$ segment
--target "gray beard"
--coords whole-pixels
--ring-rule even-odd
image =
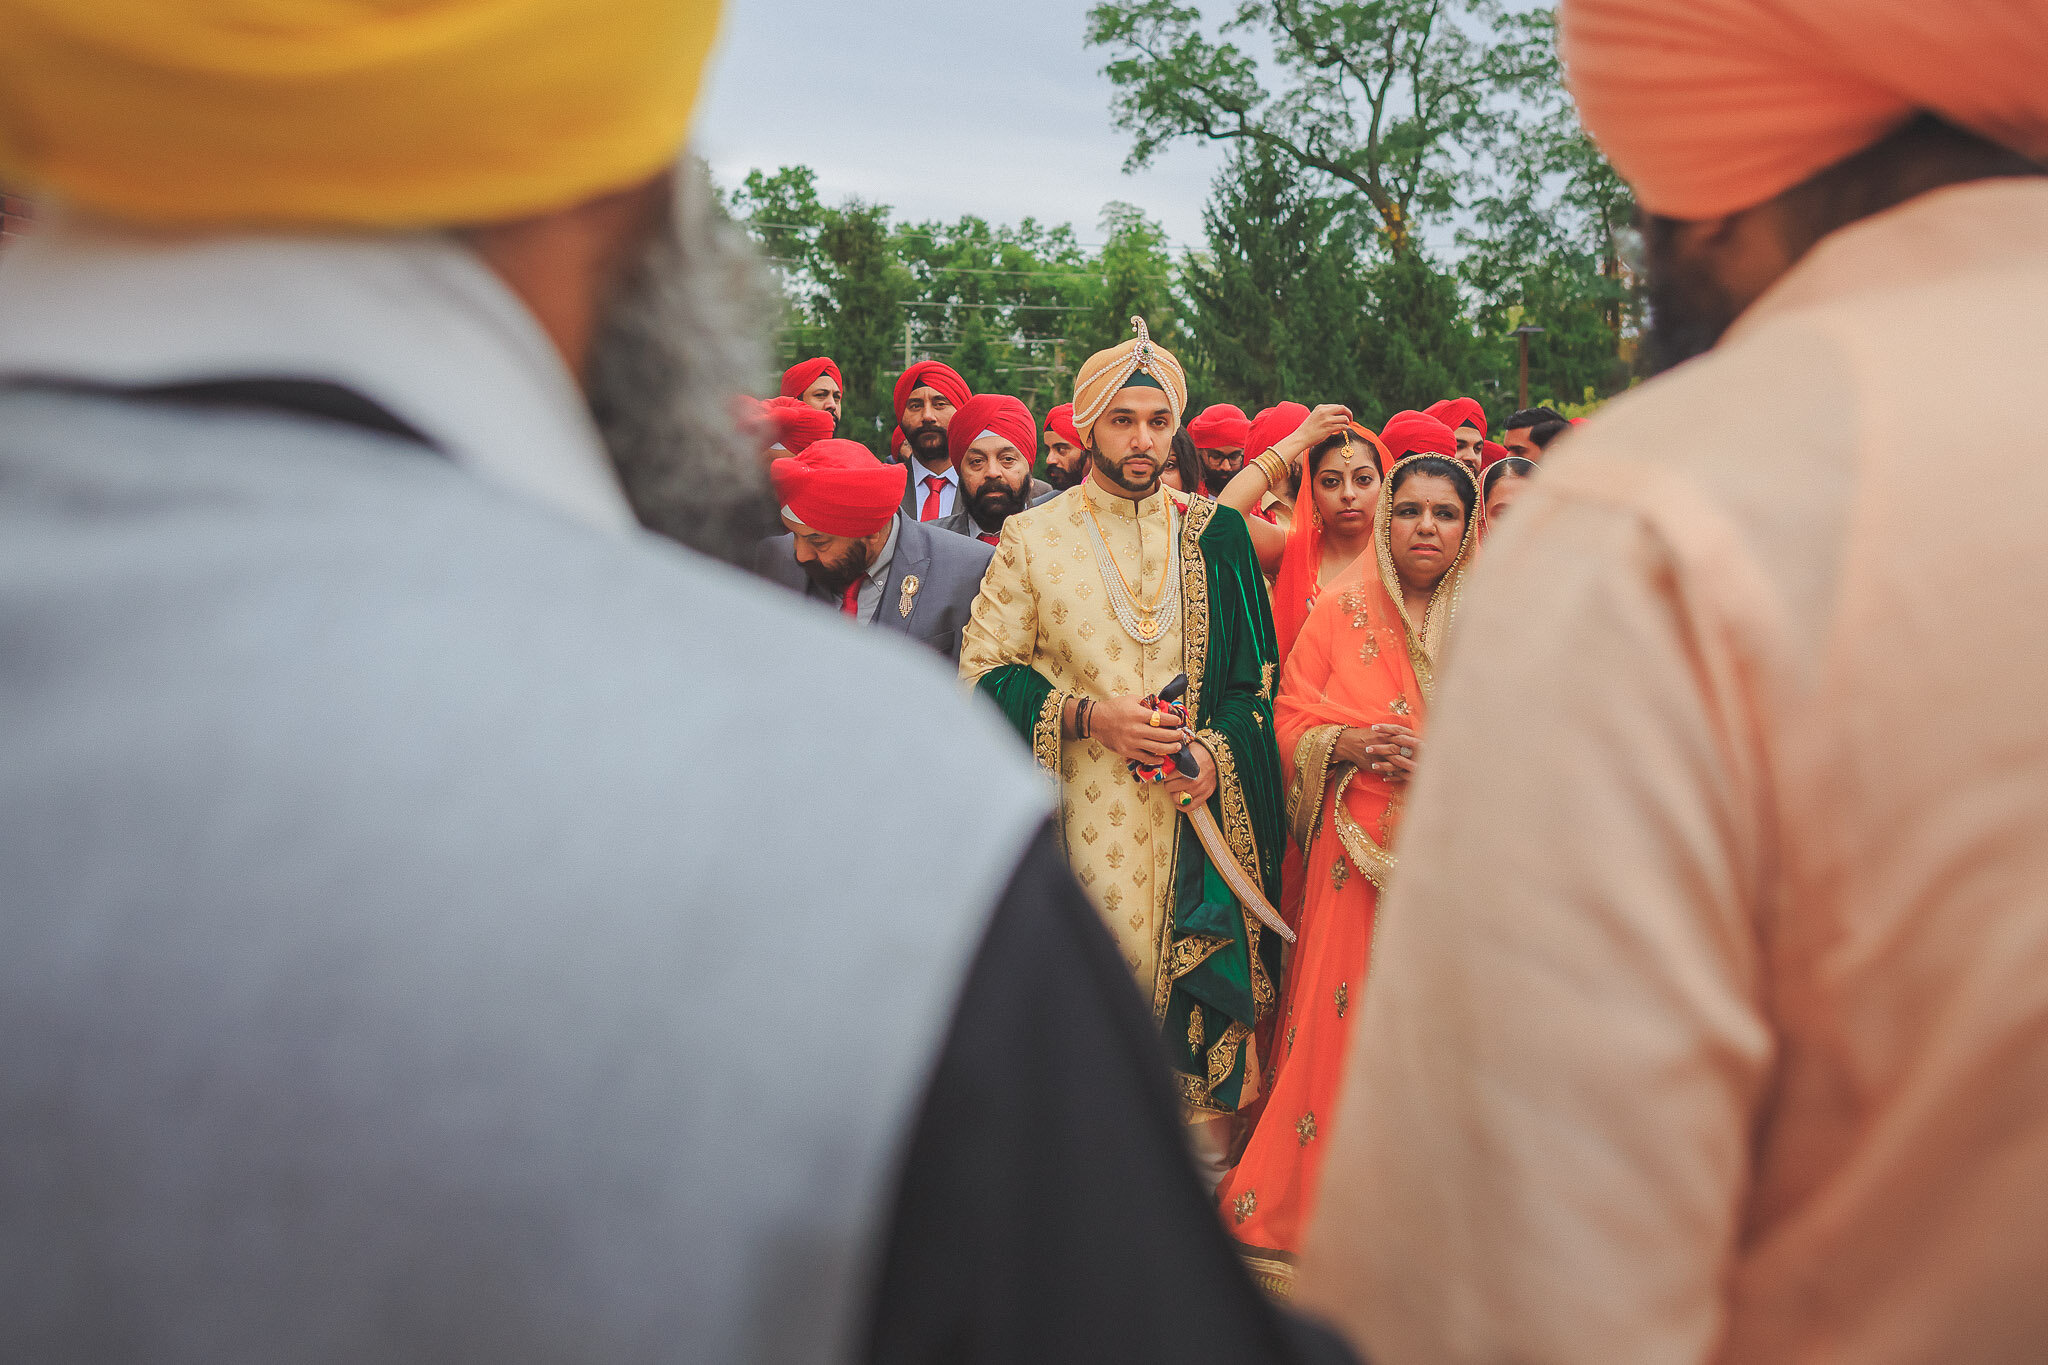
[[[781,529],[764,465],[732,418],[732,396],[757,391],[766,369],[767,350],[758,320],[776,315],[772,286],[744,235],[717,214],[705,166],[693,157],[676,169],[676,196],[669,221],[645,247],[603,312],[593,344],[588,380],[589,404],[629,505],[645,528],[728,563],[749,566],[758,540]]]

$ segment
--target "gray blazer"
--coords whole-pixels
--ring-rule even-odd
[[[912,518],[899,516],[897,545],[886,576],[874,624],[906,634],[957,664],[963,628],[995,549],[973,537],[946,533]],[[793,534],[766,537],[757,548],[755,567],[763,576],[827,605],[834,605],[814,587],[794,557]],[[917,586],[907,596],[902,589],[911,575],[917,578]]]
[[[0,906],[0,1109],[10,1116],[0,1197],[0,1360],[145,1355],[170,1361],[425,1360],[458,1356],[832,1363],[859,1355],[906,1147],[972,958],[1049,797],[1014,735],[927,656],[809,610],[774,587],[642,534],[602,535],[495,488],[425,447],[322,420],[0,390]],[[973,816],[934,841],[889,805],[897,793]],[[886,798],[866,812],[842,808],[849,782]]]

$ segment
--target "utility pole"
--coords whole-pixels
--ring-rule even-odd
[[[903,368],[908,371],[912,362],[912,323],[906,319],[904,330]]]
[[[1511,335],[1517,338],[1519,345],[1519,394],[1518,409],[1526,410],[1530,403],[1529,380],[1529,337],[1544,334],[1545,328],[1526,324],[1517,328]]]

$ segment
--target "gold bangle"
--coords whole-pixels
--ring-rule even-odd
[[[1288,470],[1288,462],[1275,450],[1269,449],[1258,457],[1255,463],[1265,476],[1271,488],[1278,488],[1284,483]]]

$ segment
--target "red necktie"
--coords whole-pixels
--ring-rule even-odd
[[[858,594],[865,579],[857,577],[846,589],[842,601],[842,612],[849,617],[858,619]]]
[[[999,544],[999,535],[995,534],[979,533],[978,539],[991,545],[995,545]]]
[[[940,515],[940,492],[946,482],[943,476],[932,475],[925,477],[928,492],[919,515],[919,521],[930,521],[938,519]]]

